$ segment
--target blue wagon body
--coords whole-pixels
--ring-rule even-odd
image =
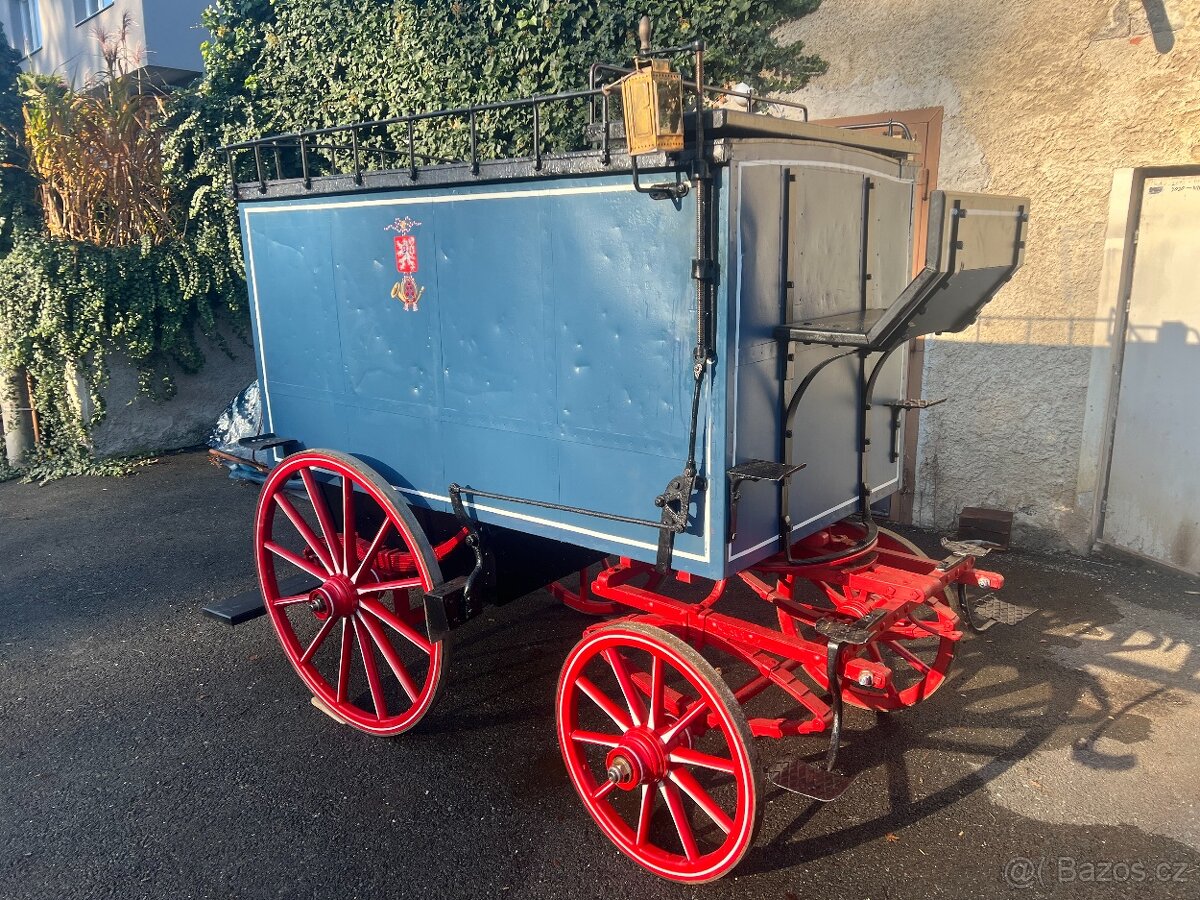
[[[464,185],[394,186],[291,199],[247,197],[240,210],[259,367],[269,431],[295,437],[302,446],[346,450],[376,466],[410,504],[449,512],[449,484],[628,518],[656,520],[653,499],[681,468],[688,442],[696,311],[692,274],[696,217],[694,195],[659,203],[634,190],[628,174],[587,173]],[[727,469],[748,458],[778,459],[781,399],[779,343],[772,330],[788,317],[779,295],[782,183],[808,185],[807,230],[796,229],[797,252],[840,252],[821,243],[846,239],[837,211],[861,215],[855,204],[826,204],[821,191],[860,191],[865,179],[891,191],[877,214],[897,237],[873,247],[874,291],[895,295],[907,280],[913,180],[903,154],[808,141],[730,141],[726,165],[714,169],[715,260],[720,274],[715,309],[715,362],[702,394],[697,457],[702,488],[694,494],[687,530],[675,538],[674,569],[720,579],[780,550],[778,496],[765,487],[745,486],[733,539]],[[796,476],[791,500],[794,539],[852,513],[859,496],[852,437],[856,412],[856,364],[845,359],[814,385],[803,411],[795,459],[808,467]],[[475,497],[467,492],[464,505],[479,520],[634,559],[655,560],[657,529],[585,514]],[[874,501],[899,489],[899,463],[883,454],[869,470]],[[882,405],[867,417],[875,442],[884,448],[899,438],[888,409]],[[875,393],[881,404],[900,395],[904,360],[891,359]],[[816,302],[836,305],[859,290],[833,271]],[[796,350],[800,361],[817,361],[836,352],[826,346]],[[396,256],[402,242],[412,258]]]
[[[546,183],[425,190],[243,206],[243,231],[267,421],[272,432],[300,436],[305,445],[350,450],[378,468],[410,503],[448,511],[450,482],[632,517],[653,516],[652,499],[679,469],[687,443],[692,329],[690,267],[695,211],[647,201],[633,191],[627,176],[562,178]],[[643,527],[493,501],[468,504],[485,521],[623,555],[653,558],[656,534]],[[696,526],[677,540],[676,558],[701,573],[720,571],[720,548],[712,547],[712,522],[723,514],[702,499]],[[418,258],[414,279],[423,292],[412,310],[390,295],[400,277],[393,258],[393,223],[413,219]],[[724,420],[724,393],[722,381],[703,403],[705,460],[725,458],[725,430],[707,425]]]

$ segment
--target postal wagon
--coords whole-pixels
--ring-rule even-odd
[[[891,713],[923,701],[943,684],[964,628],[991,625],[972,596],[1002,587],[1003,577],[976,566],[986,546],[952,541],[938,560],[875,522],[875,509],[901,488],[905,413],[929,404],[906,394],[907,343],[916,337],[965,329],[1022,263],[1029,212],[1025,198],[932,191],[922,259],[914,266],[915,144],[902,125],[870,130],[811,124],[803,107],[772,101],[765,115],[761,99],[704,83],[702,43],[653,51],[646,28],[633,67],[596,65],[581,90],[263,138],[227,147],[242,234],[265,427],[246,443],[267,469],[253,530],[262,606],[299,677],[331,717],[372,735],[397,735],[419,724],[450,677],[453,633],[487,607],[543,587],[596,620],[566,657],[554,699],[559,743],[569,778],[601,831],[632,860],[664,878],[701,883],[731,871],[752,843],[762,809],[764,779],[822,802],[838,797],[851,779],[836,769],[844,704]],[[564,103],[589,109],[584,150],[543,152],[542,117]],[[829,738],[823,761],[799,755],[763,772],[755,742],[820,734]],[[517,122],[532,152],[499,158],[480,151],[482,122]],[[426,128],[452,123],[464,142],[463,159],[430,159],[419,150]],[[725,601],[734,584],[748,586],[764,616]],[[694,67],[685,77],[670,65],[682,54]]]

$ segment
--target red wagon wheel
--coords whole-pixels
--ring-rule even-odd
[[[426,627],[422,595],[443,580],[436,557],[413,514],[384,479],[360,461],[340,452],[313,450],[290,455],[272,471],[262,488],[256,514],[255,548],[258,573],[266,608],[288,659],[311,691],[337,717],[365,732],[389,737],[413,727],[430,708],[440,688],[447,655],[443,641],[431,641]]]
[[[843,649],[843,664],[856,657],[883,664],[891,670],[893,678],[885,690],[863,688],[849,679],[843,681],[843,700],[852,705],[880,712],[890,712],[910,707],[932,695],[945,681],[954,657],[957,639],[946,635],[957,630],[959,621],[951,606],[948,589],[944,600],[933,599],[911,609],[909,618],[899,620],[868,644]],[[824,641],[808,627],[829,614],[827,610],[814,607],[811,619],[791,615],[782,609],[778,610],[780,626],[785,633],[794,634],[801,632],[811,639]],[[921,557],[928,558],[916,545],[890,530],[879,528],[878,542],[881,547]],[[804,662],[805,672],[822,688],[828,690],[828,678],[824,663]],[[839,609],[850,602],[837,585],[822,583],[818,585]],[[854,608],[844,614],[849,619],[857,619],[861,612]]]
[[[596,823],[624,854],[653,873],[676,881],[696,883],[718,879],[737,864],[751,845],[760,819],[760,774],[746,718],[723,679],[691,646],[660,628],[638,623],[622,622],[593,629],[569,654],[560,677],[556,701],[559,742],[570,778]]]

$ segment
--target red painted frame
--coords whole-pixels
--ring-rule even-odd
[[[795,544],[792,557],[821,558],[813,563],[789,562],[781,552],[737,576],[760,597],[789,615],[810,624],[832,612],[796,599],[793,589],[798,581],[815,582],[836,604],[838,617],[854,619],[883,611],[872,623],[873,638],[890,633],[889,629],[925,630],[945,640],[959,641],[958,618],[941,603],[949,587],[959,584],[989,588],[1003,587],[1002,575],[976,568],[974,558],[951,556],[942,562],[882,545],[877,537],[863,546],[857,527],[840,522]],[[643,613],[637,619],[678,634],[698,649],[708,646],[740,659],[757,674],[732,690],[742,705],[773,685],[799,703],[809,715],[800,719],[750,718],[749,723],[754,735],[774,737],[825,731],[832,717],[829,701],[794,674],[798,667],[819,671],[827,660],[827,644],[759,625],[713,609],[724,594],[728,581],[717,581],[703,600],[688,603],[658,591],[664,578],[651,565],[622,557],[618,563],[602,570],[589,586],[590,594]],[[869,690],[886,692],[892,674],[881,659],[848,658],[841,674],[859,699]],[[942,604],[937,624],[912,625],[907,613],[920,605]],[[691,583],[692,577],[674,572],[675,580]],[[847,549],[845,555],[826,558],[839,547]],[[776,576],[774,587],[758,575]]]

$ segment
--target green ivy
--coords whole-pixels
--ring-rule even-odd
[[[590,64],[596,61],[628,64],[635,48],[637,23],[644,12],[653,18],[657,45],[681,44],[702,36],[707,43],[706,74],[713,83],[749,82],[759,91],[800,87],[825,67],[798,43],[782,46],[772,36],[777,26],[814,10],[820,0],[719,0],[712,2],[541,0],[460,0],[444,4],[403,0],[227,0],[210,9],[205,19],[213,37],[203,46],[207,75],[196,101],[196,127],[209,136],[229,140],[340,124],[585,87]],[[529,152],[529,124],[504,111],[479,122],[491,139],[479,147],[484,156]],[[557,104],[543,110],[548,147],[577,147],[583,139],[584,105]],[[461,156],[466,133],[460,122],[430,135],[423,148],[430,156]]]
[[[3,44],[0,58],[0,368],[25,369],[31,374],[42,441],[35,455],[22,466],[28,476],[42,481],[51,474],[112,473],[126,464],[89,462],[88,431],[104,416],[103,393],[109,356],[118,351],[137,367],[142,390],[157,398],[169,398],[175,387],[167,371],[198,372],[204,361],[197,340],[199,334],[218,336],[217,319],[229,319],[235,332],[246,332],[245,291],[239,256],[228,245],[212,246],[210,226],[189,219],[184,235],[153,246],[148,240],[136,246],[106,247],[49,237],[35,201],[36,187],[25,160],[16,54]],[[79,405],[79,392],[89,400],[86,411]]]
[[[0,457],[0,482],[17,479],[25,483],[45,484],[50,481],[65,477],[78,476],[93,476],[122,477],[133,473],[136,469],[152,464],[156,459],[146,456],[96,459],[80,444],[65,448],[47,446],[36,448],[24,462],[20,469],[10,467],[4,459]]]
[[[139,369],[142,390],[163,400],[173,394],[173,382],[159,374],[170,365],[193,374],[204,364],[196,333],[215,334],[219,312],[239,314],[245,307],[244,287],[226,253],[207,254],[192,241],[174,241],[155,246],[105,248],[50,238],[37,229],[19,229],[10,250],[0,261],[0,366],[24,366],[32,373],[41,427],[52,447],[63,450],[86,441],[87,430],[104,416],[101,390],[105,382],[105,360],[111,352],[120,351]],[[71,373],[83,378],[88,386],[94,411],[84,419],[73,406],[66,388]]]

